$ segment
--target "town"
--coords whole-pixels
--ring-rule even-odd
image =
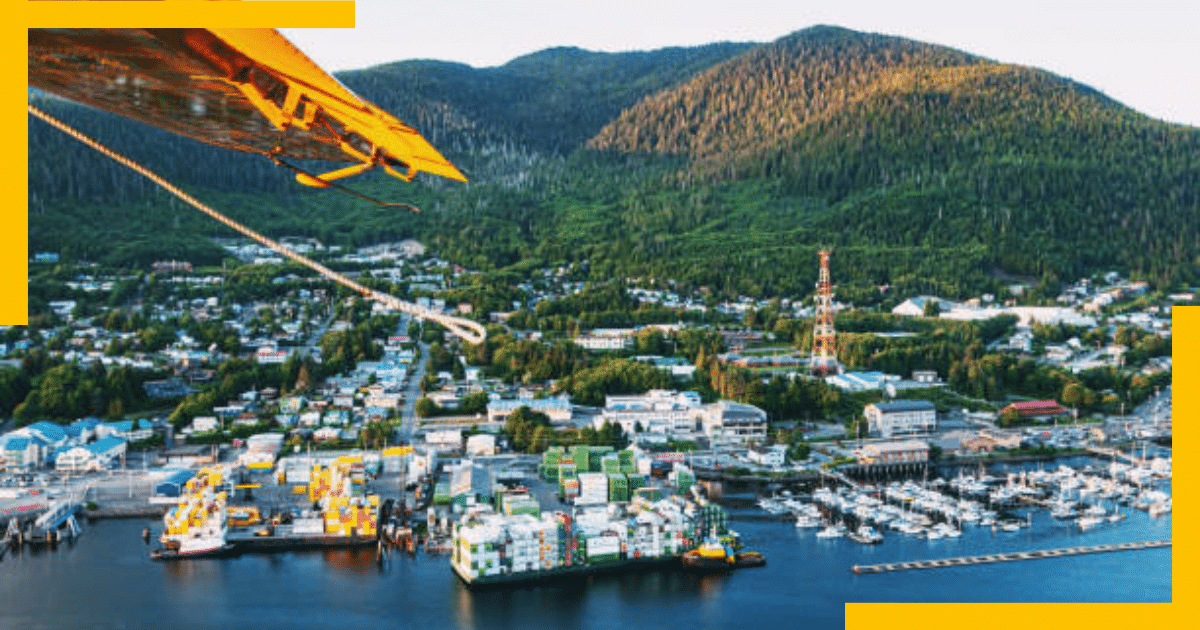
[[[254,245],[225,240],[229,256],[220,267],[195,268],[188,262],[161,261],[135,274],[38,253],[31,262],[31,322],[1,330],[0,396],[10,419],[0,440],[1,485],[21,488],[120,468],[153,470],[234,460],[245,463],[308,451],[376,450],[396,446],[466,457],[512,452],[538,454],[557,446],[588,445],[630,449],[647,462],[688,462],[702,474],[787,476],[841,468],[860,472],[887,465],[1070,453],[1142,439],[1170,440],[1170,304],[1194,300],[1194,294],[1161,292],[1111,273],[1065,286],[1052,305],[1021,303],[1024,286],[959,302],[932,296],[907,296],[888,310],[809,298],[767,300],[674,291],[670,282],[634,279],[597,286],[579,280],[571,268],[536,269],[524,279],[474,272],[427,255],[425,246],[413,240],[348,251],[303,239],[288,239],[289,245],[352,272],[362,281],[435,309],[487,321],[491,336],[477,347],[459,343],[434,324],[423,324],[330,287]],[[814,320],[824,308],[836,327],[836,369],[814,371]]]

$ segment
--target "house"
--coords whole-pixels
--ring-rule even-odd
[[[889,402],[873,403],[865,406],[863,412],[869,423],[869,430],[886,438],[902,435],[908,435],[933,432],[937,429],[936,408],[932,402],[920,400],[897,400]]]
[[[193,420],[190,426],[192,433],[206,433],[218,430],[220,424],[217,417],[213,416],[196,416]]]
[[[326,426],[328,427],[321,427],[313,432],[313,440],[317,442],[322,442],[335,440],[339,439],[340,433],[339,429]]]

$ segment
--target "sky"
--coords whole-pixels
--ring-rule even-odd
[[[1012,0],[984,3],[967,0],[740,0],[606,0],[356,0],[356,29],[280,29],[285,35],[326,69],[336,71],[413,58],[455,61],[478,67],[498,66],[516,57],[553,46],[574,46],[596,51],[650,50],[671,46],[691,46],[721,41],[768,42],[815,24],[837,25],[856,30],[888,34],[948,46],[998,61],[1038,67],[1084,83],[1139,111],[1164,120],[1200,127],[1200,3],[1193,0],[1146,0],[1140,3],[1099,0]]]

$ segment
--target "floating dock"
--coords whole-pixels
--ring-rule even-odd
[[[1128,551],[1169,547],[1173,544],[1170,539],[1160,540],[1110,544],[1004,553],[988,555],[953,557],[944,559],[870,565],[854,565],[851,570],[857,574],[871,574],[922,569],[930,569],[1016,561],[1121,551]]]

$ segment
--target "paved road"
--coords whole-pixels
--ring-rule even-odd
[[[398,430],[399,437],[410,441],[416,429],[416,417],[415,406],[416,402],[421,396],[420,384],[425,374],[426,359],[429,351],[429,345],[422,342],[420,346],[420,352],[415,365],[410,373],[407,387],[404,396],[404,407],[401,414],[401,424]]]

